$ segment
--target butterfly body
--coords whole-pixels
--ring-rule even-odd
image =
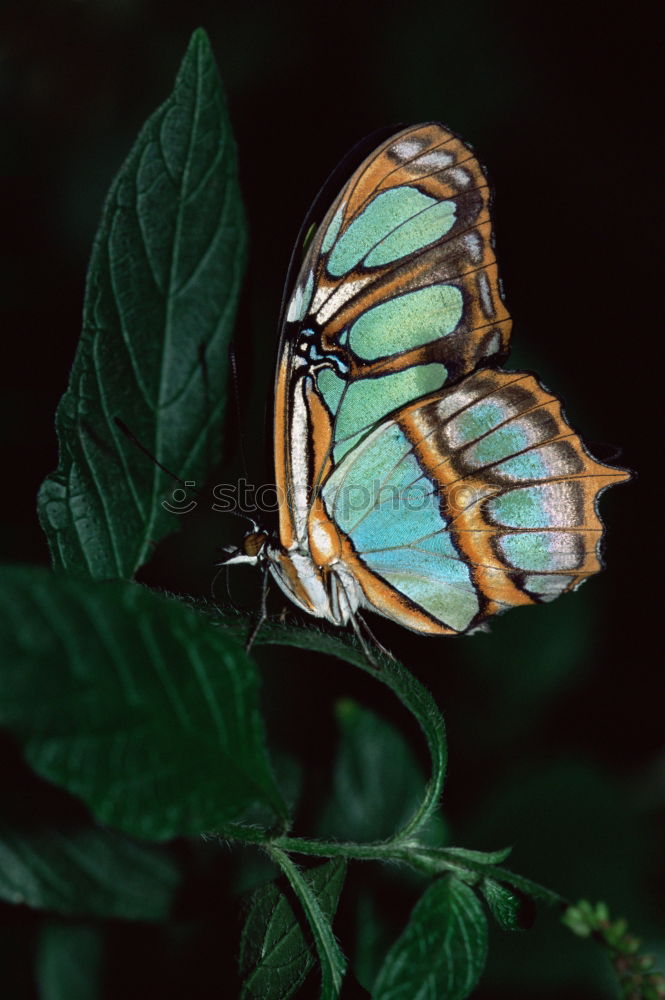
[[[493,247],[488,182],[470,149],[440,125],[432,123],[406,129],[381,144],[356,170],[327,211],[307,249],[285,312],[275,386],[274,452],[279,506],[279,535],[234,560],[265,563],[282,590],[307,613],[344,626],[361,609],[369,609],[424,634],[460,634],[476,627],[486,618],[506,608],[548,600],[575,587],[601,568],[598,551],[603,528],[595,506],[600,491],[628,475],[594,460],[565,420],[559,402],[528,373],[503,371],[496,367],[509,348],[510,319],[502,298]]]

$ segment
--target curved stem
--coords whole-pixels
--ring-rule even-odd
[[[447,745],[444,720],[431,694],[413,675],[396,661],[384,655],[378,655],[376,664],[369,663],[363,652],[348,642],[312,629],[295,629],[274,623],[265,623],[254,644],[277,644],[312,650],[337,657],[363,670],[390,688],[416,720],[427,742],[432,764],[432,776],[426,787],[422,800],[405,826],[394,835],[392,841],[402,841],[412,837],[426,823],[438,806],[443,786],[447,761]]]

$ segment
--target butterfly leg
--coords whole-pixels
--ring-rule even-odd
[[[240,609],[236,604],[233,599],[231,591],[229,573],[229,567],[224,565],[220,565],[211,583],[211,596],[213,603],[218,604],[219,602],[215,589],[219,578],[223,571],[225,571],[225,587],[230,607],[234,612],[239,613]]]
[[[369,664],[376,669],[380,669],[380,664],[375,657],[375,653],[363,632],[360,625],[361,619],[354,614],[349,617],[349,621],[353,629],[354,633],[365,656]]]
[[[393,655],[378,639],[371,629],[365,618],[356,612],[356,616],[359,627],[364,631],[366,637],[373,646],[383,655],[395,662],[395,658]]]
[[[261,588],[261,596],[259,610],[248,637],[245,647],[246,652],[249,653],[263,624],[268,619],[267,608],[267,599],[269,579],[269,569],[267,565],[263,567],[263,572]]]

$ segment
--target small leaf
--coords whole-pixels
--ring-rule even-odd
[[[535,917],[535,905],[531,899],[515,890],[503,885],[495,880],[488,877],[482,880],[479,887],[485,898],[492,914],[502,929],[512,931],[529,929],[533,924]]]
[[[101,981],[103,950],[103,942],[100,929],[92,925],[49,922],[42,929],[37,948],[36,969],[39,1000],[97,1000],[102,997],[102,985]]]
[[[477,984],[485,964],[487,948],[487,924],[482,908],[473,890],[453,876],[447,876],[436,881],[428,888],[416,905],[405,930],[389,952],[377,979],[372,996],[374,1000],[412,1000],[417,997],[431,997],[437,1000],[463,1000]]]
[[[82,334],[67,390],[59,405],[56,423],[60,449],[59,467],[43,484],[37,505],[55,566],[92,579],[130,578],[147,559],[154,543],[177,528],[179,519],[160,505],[164,492],[173,488],[171,481],[125,436],[115,420],[119,418],[158,461],[185,480],[201,484],[218,457],[226,392],[227,356],[246,253],[244,216],[236,175],[235,148],[221,86],[207,36],[200,29],[193,34],[170,97],[146,123],[109,192],[93,249],[87,281]]]
[[[188,604],[158,595],[139,585],[119,581],[95,585],[37,568],[4,569],[0,597],[0,720],[21,742],[27,760],[39,774],[83,799],[102,822],[139,837],[159,839],[211,830],[240,817],[253,803],[261,803],[283,816],[285,810],[267,759],[258,703],[257,671],[237,641]]]
[[[346,968],[345,958],[335,938],[328,918],[303,874],[287,853],[272,844],[266,848],[269,855],[286,876],[300,904],[315,943],[321,974],[321,984],[319,1000],[336,1000],[340,993]]]
[[[337,713],[340,735],[333,777],[333,793],[320,826],[326,837],[359,842],[368,842],[387,838],[409,820],[424,792],[425,778],[406,740],[393,726],[375,714],[348,700],[339,704]]]
[[[12,823],[0,818],[0,897],[11,903],[22,904],[73,916],[96,916],[153,921],[167,919],[180,878],[179,872],[172,860],[158,848],[136,843],[112,831],[80,824],[38,826],[25,821]]]
[[[299,989],[314,963],[314,955],[302,927],[304,920],[301,914],[296,915],[291,901],[275,883],[271,882],[254,893],[242,935],[240,950],[240,967],[244,980],[242,998],[261,1000],[287,1000]],[[302,873],[304,879],[316,898],[323,914],[332,922],[345,876],[345,860],[334,859]]]

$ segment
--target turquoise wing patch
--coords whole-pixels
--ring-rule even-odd
[[[339,221],[334,218],[323,242],[333,246],[327,262],[327,272],[338,279],[353,270],[361,263],[370,268],[391,263],[431,244],[450,231],[455,222],[456,206],[453,200],[439,202],[407,184],[378,194],[357,218],[353,220],[341,236],[335,237],[339,231]],[[331,240],[331,232],[335,234]]]
[[[440,509],[440,498],[427,474],[420,466],[409,441],[397,424],[388,419],[347,454],[325,483],[322,493],[327,512],[348,537],[364,565],[417,607],[448,627],[460,632],[467,629],[479,610],[479,601],[468,567],[452,541]]]
[[[368,309],[350,326],[348,342],[351,349],[358,357],[367,360],[375,360],[385,355],[387,343],[395,352],[402,353],[433,342],[454,332],[461,319],[463,311],[463,295],[456,286],[443,284],[431,286],[401,295]]]
[[[333,461],[338,463],[350,449],[381,420],[388,414],[403,407],[412,401],[439,389],[444,385],[447,373],[443,365],[434,363],[414,367],[370,379],[361,379],[349,382],[327,367],[317,374],[317,386],[329,409],[333,420],[334,436]]]

